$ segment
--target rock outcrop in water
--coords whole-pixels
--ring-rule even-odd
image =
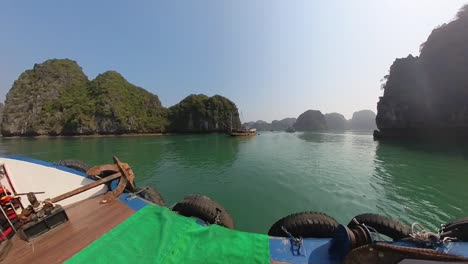
[[[170,130],[174,132],[223,132],[227,131],[231,128],[236,129],[240,128],[240,122],[238,110],[235,104],[225,97],[217,95],[211,97],[202,94],[198,95],[191,95],[182,100],[181,102],[169,108]]]
[[[253,121],[247,122],[241,125],[246,128],[254,128],[258,131],[268,131],[272,130],[272,128],[271,123],[265,122],[267,121],[259,120],[257,121]]]
[[[259,120],[255,122],[251,121],[243,124],[244,127],[254,128],[258,131],[284,131],[289,127],[294,126],[292,125],[296,122],[296,118],[285,118],[281,120],[274,120],[270,123],[267,122],[262,120]]]
[[[324,115],[326,123],[328,129],[335,130],[345,130],[346,128],[346,123],[347,121],[343,115],[338,113],[328,113]]]
[[[295,118],[285,118],[281,120],[273,120],[271,124],[272,128],[271,129],[275,131],[284,131],[289,128],[293,126],[297,119]]]
[[[31,136],[53,134],[60,134],[69,120],[75,118],[75,113],[79,113],[83,112],[80,108],[88,106],[86,102],[87,98],[87,91],[88,79],[80,67],[76,62],[69,60],[49,60],[41,64],[36,64],[33,68],[22,73],[14,83],[6,98],[2,124],[2,134],[5,136]]]
[[[349,129],[355,130],[366,131],[372,131],[376,129],[376,115],[373,111],[369,110],[359,110],[361,111],[354,112],[352,117],[353,118],[349,120]]]
[[[378,111],[376,120],[379,131],[374,134],[381,137],[398,137],[405,138],[409,137],[454,135],[466,138],[468,130],[468,83],[468,34],[468,6],[464,6],[459,12],[455,20],[433,30],[425,43],[421,47],[419,57],[409,56],[395,61],[390,69],[389,75],[385,77],[386,83],[382,86],[384,93],[377,105]]]
[[[2,135],[7,136],[73,135],[110,134],[139,133],[156,133],[165,132],[171,129],[175,132],[225,131],[229,127],[232,113],[234,128],[239,127],[239,116],[235,104],[221,96],[208,97],[203,95],[189,96],[181,102],[168,110],[162,106],[158,96],[130,83],[116,71],[108,71],[97,76],[94,80],[90,81],[76,62],[68,59],[52,59],[39,64],[21,74],[7,94],[6,98],[1,127]]]
[[[307,110],[307,111],[301,114],[297,119],[294,125],[294,128],[298,131],[312,131],[323,130],[327,129],[327,127],[324,115],[319,111],[317,110]]]
[[[165,110],[162,106],[157,96],[129,83],[117,72],[107,72],[100,75],[94,80],[90,82],[78,64],[74,61],[66,59],[52,59],[36,65],[30,70],[25,71],[15,82],[8,94],[6,99],[2,125],[2,135],[7,136],[69,135],[108,134],[162,132],[166,123],[165,118]]]
[[[108,71],[97,76],[89,85],[89,93],[94,105],[94,117],[96,125],[96,132],[100,134],[139,133],[145,133],[160,132],[164,131],[167,124],[167,120],[166,109],[163,108],[158,97],[145,90],[130,83],[126,80],[118,73],[114,71]]]

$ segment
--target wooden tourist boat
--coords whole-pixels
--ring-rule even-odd
[[[226,263],[396,263],[408,259],[439,261],[468,261],[468,221],[464,219],[446,225],[436,234],[412,230],[397,222],[383,216],[368,214],[356,216],[348,225],[340,225],[332,218],[324,214],[309,212],[294,214],[281,219],[270,228],[269,235],[249,233],[234,230],[234,222],[225,209],[214,201],[205,196],[194,195],[186,197],[170,209],[165,207],[163,199],[153,188],[136,188],[133,172],[129,165],[114,158],[114,164],[79,169],[79,163],[64,166],[22,157],[9,156],[0,158],[0,192],[1,210],[0,255],[1,263]],[[389,237],[394,241],[379,241],[380,234]]]
[[[232,130],[230,133],[230,136],[256,136],[257,134],[257,133],[256,129],[249,129],[245,128],[245,129]]]

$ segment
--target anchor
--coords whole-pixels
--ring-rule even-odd
[[[127,163],[122,163],[115,155],[113,158],[115,164],[110,164],[93,167],[87,171],[87,175],[98,180],[86,185],[52,198],[48,198],[41,202],[37,200],[33,191],[26,194],[31,205],[24,209],[18,216],[21,223],[21,228],[20,230],[22,237],[28,241],[49,231],[57,226],[63,224],[69,220],[68,216],[63,208],[56,203],[63,200],[114,180],[119,180],[117,187],[113,190],[108,191],[100,202],[102,204],[110,203],[114,200],[127,188],[131,191],[135,190],[134,178],[135,178],[133,171]],[[113,173],[106,177],[109,173]]]
[[[93,167],[86,172],[89,177],[97,178],[98,180],[94,182],[76,189],[60,195],[56,197],[44,200],[44,202],[53,204],[65,199],[73,196],[98,186],[114,180],[119,178],[119,182],[117,186],[114,190],[110,190],[106,193],[101,201],[102,204],[108,203],[114,200],[127,188],[131,191],[135,191],[134,175],[133,171],[127,163],[122,163],[115,155],[113,158],[115,164],[109,164],[97,166]],[[112,173],[111,175],[101,178],[104,173]]]

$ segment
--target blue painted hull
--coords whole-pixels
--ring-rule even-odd
[[[338,256],[330,255],[329,250],[333,241],[333,238],[309,238],[303,239],[303,243],[300,248],[292,244],[292,241],[288,238],[270,237],[269,242],[270,256],[271,260],[287,263],[319,263],[328,264],[341,263],[341,260]],[[468,257],[468,242],[449,242],[434,248],[436,251],[459,256]],[[131,193],[125,192],[118,197],[120,201],[136,211],[151,203]],[[37,164],[48,167],[51,167],[71,173],[75,174],[80,177],[87,177],[83,173],[72,169],[52,164],[47,162],[23,157],[13,156],[7,157],[9,158]],[[392,243],[396,245],[413,247],[417,247],[412,244]],[[114,180],[110,185],[112,190],[117,185],[118,180]],[[207,224],[199,220],[199,222],[202,226]]]

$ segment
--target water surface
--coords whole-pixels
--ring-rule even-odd
[[[113,154],[130,164],[135,172],[137,185],[149,185],[157,188],[170,206],[189,194],[204,194],[221,203],[236,221],[237,229],[265,233],[276,220],[289,214],[301,211],[319,211],[329,214],[342,223],[347,223],[355,215],[367,212],[380,213],[400,220],[408,224],[418,222],[431,229],[437,228],[440,224],[456,217],[468,215],[468,151],[459,146],[451,146],[414,143],[383,143],[374,141],[372,135],[349,132],[343,133],[299,133],[263,132],[260,136],[249,138],[233,138],[223,135],[184,135],[132,137],[21,139],[1,139],[0,144],[0,154],[22,155],[49,161],[64,159],[81,159],[93,165],[111,163]]]

